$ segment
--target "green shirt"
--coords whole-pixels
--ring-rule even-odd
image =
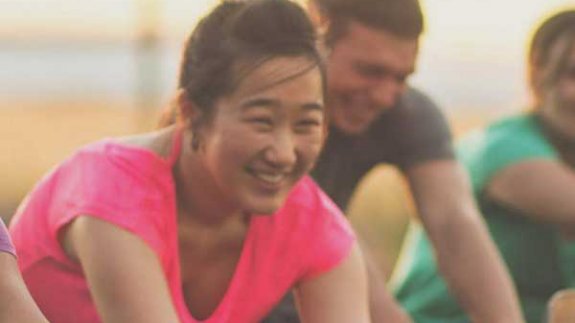
[[[575,285],[575,245],[562,240],[553,226],[538,222],[519,212],[503,206],[488,198],[484,192],[485,187],[494,174],[510,165],[526,160],[537,159],[559,160],[558,153],[543,134],[537,117],[532,114],[523,114],[499,121],[480,131],[474,132],[458,143],[458,156],[470,175],[474,195],[494,240],[506,263],[516,285],[527,322],[540,323],[545,315],[546,304],[553,293],[560,289]],[[439,275],[430,244],[423,230],[415,224],[409,232],[404,252],[393,281],[397,298],[416,322],[425,323],[444,322],[470,322],[456,301],[449,293],[445,282]]]

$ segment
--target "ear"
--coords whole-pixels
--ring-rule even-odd
[[[181,88],[177,92],[175,98],[179,112],[180,118],[180,122],[187,125],[188,127],[194,124],[199,119],[201,115],[201,111],[195,104],[195,103],[190,100],[185,90]]]
[[[543,99],[544,93],[543,85],[545,76],[544,73],[544,68],[540,66],[536,66],[535,67],[533,63],[528,70],[528,80],[531,92],[533,103],[536,106],[541,104]]]

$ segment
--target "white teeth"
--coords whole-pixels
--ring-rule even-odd
[[[275,184],[281,182],[284,177],[284,175],[282,174],[275,174],[257,173],[257,171],[254,175],[260,180]]]

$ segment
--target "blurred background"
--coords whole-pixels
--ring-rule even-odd
[[[159,111],[168,104],[175,87],[181,46],[199,17],[215,4],[216,0],[0,0],[0,148],[0,216],[8,221],[22,197],[44,173],[79,146],[101,138],[145,131],[154,127]],[[534,26],[547,15],[559,9],[575,5],[572,0],[421,0],[428,20],[417,71],[410,82],[426,91],[438,102],[449,119],[456,135],[494,119],[527,108],[529,101],[524,74],[525,51]],[[395,259],[410,208],[405,206],[401,184],[381,188],[390,175],[396,183],[399,177],[376,169],[362,182],[349,211],[357,226],[364,228],[379,255],[382,268],[389,269]]]

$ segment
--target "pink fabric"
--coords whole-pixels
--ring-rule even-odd
[[[12,245],[10,237],[6,229],[4,222],[0,218],[0,252],[5,252],[10,253],[14,255],[15,254],[13,245]]]
[[[20,207],[10,226],[13,242],[19,254],[19,263],[25,280],[33,296],[49,320],[54,323],[94,323],[100,321],[80,267],[65,255],[57,239],[59,231],[79,215],[90,215],[113,223],[141,237],[157,254],[167,278],[172,298],[182,323],[197,322],[187,310],[181,288],[173,178],[171,171],[178,149],[166,160],[145,149],[122,145],[109,139],[84,147],[46,176],[34,189]],[[346,220],[337,208],[309,177],[305,177],[299,182],[289,196],[284,207],[272,216],[255,216],[251,220],[241,257],[225,296],[210,317],[202,322],[256,322],[262,319],[294,284],[329,270],[341,262],[349,252],[354,240],[354,236]]]

